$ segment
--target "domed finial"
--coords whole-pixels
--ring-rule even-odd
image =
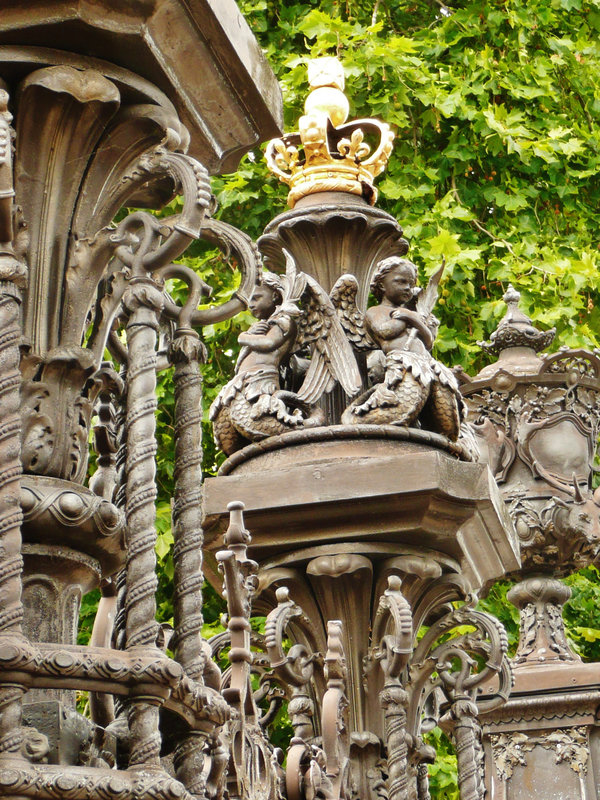
[[[519,307],[521,295],[510,283],[503,297],[507,310],[496,331],[491,334],[489,342],[478,342],[479,346],[486,352],[498,355],[505,349],[517,347],[528,347],[538,352],[549,346],[554,338],[555,332],[554,328],[547,331],[541,331],[534,326],[531,320]]]
[[[509,284],[507,289],[503,297],[504,302],[509,306],[518,306],[521,295],[513,286],[512,284]]]
[[[339,191],[361,196],[371,204],[375,203],[377,193],[373,184],[375,177],[384,171],[391,152],[394,135],[387,124],[374,119],[361,120],[346,123],[349,111],[349,103],[343,92],[344,86],[343,66],[335,57],[325,57],[308,62],[308,77],[311,90],[305,102],[305,115],[299,119],[299,131],[269,142],[266,153],[267,167],[283,182],[289,185],[288,203],[292,208],[298,200],[313,193]],[[366,134],[375,143],[372,148],[365,140]]]

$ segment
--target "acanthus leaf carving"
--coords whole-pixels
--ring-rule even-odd
[[[580,660],[573,652],[568,642],[562,617],[562,607],[571,595],[571,590],[558,580],[547,577],[529,577],[513,586],[507,594],[507,599],[520,610],[520,631],[518,648],[514,658],[515,663],[534,662],[543,663],[549,661],[576,662]]]
[[[538,747],[554,751],[556,764],[566,763],[577,775],[586,775],[590,756],[588,728],[583,725],[571,728],[564,728],[537,733],[508,733],[492,734],[491,739],[495,766],[499,779],[506,782],[511,779],[517,766],[527,767],[527,754]]]

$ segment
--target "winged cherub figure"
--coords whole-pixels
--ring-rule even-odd
[[[298,272],[291,256],[286,251],[286,275],[280,276],[265,271],[250,300],[249,308],[258,321],[237,338],[241,346],[234,377],[223,388],[213,403],[209,413],[217,445],[228,455],[251,442],[303,427],[315,427],[325,423],[324,413],[315,405],[323,393],[330,391],[338,381],[349,397],[356,395],[361,385],[360,375],[354,354],[329,297],[314,279],[302,272]],[[280,370],[294,353],[304,351],[310,349],[310,362],[298,393],[282,390],[280,384]]]
[[[349,338],[358,349],[380,349],[385,361],[382,379],[359,397],[347,408],[342,417],[343,424],[390,424],[411,426],[420,423],[424,428],[438,432],[453,440],[459,437],[462,408],[457,380],[451,371],[430,355],[439,323],[431,312],[437,299],[437,290],[443,267],[432,277],[425,292],[416,288],[417,268],[410,260],[391,257],[380,261],[371,281],[371,291],[379,303],[368,309],[363,317],[356,305],[357,282],[353,275],[342,275],[330,294]]]

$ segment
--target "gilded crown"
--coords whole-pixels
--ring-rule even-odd
[[[305,102],[305,115],[300,118],[298,131],[270,142],[266,151],[267,167],[283,182],[289,185],[288,204],[292,208],[299,199],[313,193],[335,191],[348,192],[363,197],[371,204],[375,203],[377,195],[373,180],[385,170],[393,145],[394,134],[386,123],[373,119],[361,119],[345,124],[350,106],[344,92],[344,74],[342,64],[334,57],[314,59],[308,65],[308,77],[311,90]]]

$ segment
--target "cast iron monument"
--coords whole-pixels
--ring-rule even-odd
[[[346,123],[342,73],[335,59],[319,59],[309,74],[311,90],[298,131],[272,143],[266,152],[270,166],[290,187],[290,210],[274,220],[258,243],[269,268],[286,271],[283,279],[266,272],[249,305],[261,321],[242,337],[238,372],[212,407],[217,435],[230,455],[217,478],[206,481],[204,495],[206,545],[221,560],[220,548],[234,537],[225,513],[231,497],[243,502],[252,540],[242,527],[240,504],[234,504],[235,530],[258,565],[253,608],[268,615],[265,648],[286,694],[295,734],[286,764],[286,790],[291,797],[427,797],[427,764],[435,755],[422,737],[445,714],[457,748],[462,797],[483,797],[484,778],[478,713],[502,703],[511,687],[504,632],[496,620],[474,609],[474,593],[519,565],[516,535],[486,466],[475,461],[475,440],[465,421],[456,376],[430,355],[438,324],[433,312],[441,269],[422,291],[416,285],[416,267],[404,257],[408,246],[396,221],[371,206],[376,195],[372,180],[385,166],[393,140],[386,125],[367,120]],[[286,386],[272,378],[282,355],[295,362]],[[484,696],[478,690],[493,675],[494,691]],[[224,417],[238,436],[223,437]],[[364,137],[375,130],[378,136],[372,151]],[[378,302],[366,311],[369,286]],[[206,570],[216,578],[215,561],[209,557]],[[331,665],[337,652],[335,683],[331,682]],[[416,635],[425,624],[429,631],[419,642]],[[289,652],[283,648],[284,636],[293,643]],[[313,333],[298,338],[293,329]],[[252,351],[258,354],[246,369]]]
[[[343,72],[336,59],[320,59],[309,66],[310,91],[298,132],[274,139],[266,150],[269,166],[289,187],[289,211],[272,220],[256,245],[243,232],[212,218],[209,173],[233,169],[246,149],[282,132],[279,88],[232,0],[32,3],[0,3],[0,747],[0,794],[4,797],[77,800],[309,800],[428,799],[428,765],[436,755],[423,737],[441,724],[455,742],[462,800],[482,800],[487,787],[508,797],[530,797],[528,763],[551,769],[558,786],[593,798],[595,681],[569,650],[559,618],[566,593],[555,577],[597,557],[598,507],[589,487],[597,439],[598,358],[590,353],[562,351],[541,361],[535,354],[552,336],[534,331],[508,295],[510,314],[491,344],[501,361],[471,381],[442,365],[430,354],[438,331],[434,310],[443,267],[421,288],[398,222],[376,207],[375,178],[384,170],[394,141],[389,126],[376,120],[348,121]],[[169,641],[156,621],[156,374],[169,368],[175,391],[173,523],[174,631]],[[247,306],[258,320],[240,339],[241,357],[210,411],[217,441],[228,456],[218,476],[201,485],[202,326],[231,317]],[[210,287],[176,259],[199,237],[233,254],[241,272],[239,289],[227,303],[206,308]],[[524,614],[512,695],[506,635],[496,619],[474,608],[478,593],[505,574],[523,577],[511,595]],[[227,629],[209,642],[202,638],[202,570],[227,597]],[[81,594],[101,584],[103,594],[89,647],[75,644]],[[295,733],[285,754],[269,740],[269,726],[284,701]],[[184,199],[181,213],[162,219],[142,210],[116,217],[123,208],[159,209],[177,193]],[[75,690],[89,691],[90,719],[76,712]],[[187,287],[182,304],[167,292],[170,277]],[[566,691],[565,671],[578,675],[586,691]],[[92,420],[96,468],[87,479]],[[262,635],[249,624],[252,613],[267,617]],[[573,447],[555,448],[566,431]],[[568,709],[556,726],[556,708]]]

